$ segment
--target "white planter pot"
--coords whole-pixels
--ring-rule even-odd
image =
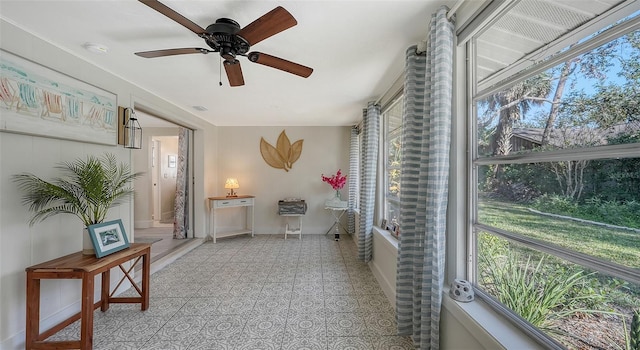
[[[95,251],[94,248],[89,232],[87,228],[84,228],[83,231],[83,240],[82,238],[83,243],[83,247],[82,251],[83,255],[95,255]]]

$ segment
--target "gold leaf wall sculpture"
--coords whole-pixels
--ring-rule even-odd
[[[278,138],[275,147],[270,144],[262,137],[260,143],[260,151],[263,158],[268,165],[277,169],[283,169],[288,172],[292,167],[293,164],[299,159],[302,152],[303,143],[302,139],[297,141],[292,144],[291,143],[284,130],[283,129]]]

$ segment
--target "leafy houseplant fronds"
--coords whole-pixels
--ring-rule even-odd
[[[72,162],[65,162],[56,167],[63,171],[63,176],[54,179],[50,182],[43,180],[32,174],[27,173],[15,175],[13,179],[18,185],[19,189],[24,192],[23,201],[34,214],[29,223],[32,225],[52,216],[65,213],[77,216],[85,226],[103,222],[110,208],[117,205],[121,204],[133,194],[133,190],[130,186],[130,182],[144,173],[132,173],[130,167],[125,163],[118,164],[115,155],[107,153],[102,157],[89,156],[85,159],[78,159]]]

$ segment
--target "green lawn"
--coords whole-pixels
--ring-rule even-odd
[[[498,201],[493,199],[482,199],[479,206],[479,222],[508,231],[545,241],[567,248],[620,264],[629,267],[638,268],[640,264],[640,233],[626,230],[621,230],[550,217],[530,212],[525,205]]]

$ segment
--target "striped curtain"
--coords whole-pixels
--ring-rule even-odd
[[[359,131],[357,126],[353,126],[351,129],[350,140],[349,166],[348,189],[348,210],[347,225],[348,233],[352,235],[355,234],[355,211],[357,202],[359,171],[359,150],[358,137]]]
[[[379,128],[381,111],[380,106],[371,101],[363,112],[363,121],[361,158],[360,185],[360,212],[358,242],[358,257],[365,262],[371,261],[372,256],[373,226],[374,211],[375,209],[375,197],[376,175],[379,141]]]
[[[400,224],[402,232],[398,252],[396,290],[397,323],[399,335],[411,335],[416,346],[420,349],[439,349],[440,314],[444,282],[446,214],[448,197],[449,157],[451,126],[453,50],[454,26],[446,17],[447,7],[442,7],[432,16],[426,53],[417,54],[415,45],[406,51],[403,124],[403,152],[401,166]]]
[[[187,158],[188,156],[189,130],[180,126],[178,134],[178,149],[176,183],[176,189],[174,211],[174,220],[173,239],[182,239],[187,238],[188,224],[188,219],[189,215],[188,210],[189,186],[188,179]]]

